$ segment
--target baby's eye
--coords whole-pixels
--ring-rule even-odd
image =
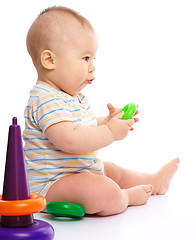
[[[85,56],[83,59],[88,62],[88,61],[90,57],[89,56]]]

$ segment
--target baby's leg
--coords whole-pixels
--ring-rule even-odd
[[[152,186],[141,186],[136,189],[126,189],[122,190],[117,183],[116,183],[111,179],[105,176],[101,176],[95,175],[91,173],[80,173],[64,177],[63,177],[52,185],[48,191],[46,195],[46,201],[60,201],[71,202],[83,205],[87,214],[97,214],[101,216],[104,216],[116,214],[123,212],[129,205],[139,205],[145,203],[152,192]],[[137,191],[137,196],[135,195]],[[136,196],[138,199],[137,201]]]
[[[164,194],[167,192],[172,178],[178,168],[179,160],[180,162],[179,158],[176,158],[171,161],[163,166],[157,173],[153,174],[143,173],[137,172],[120,167],[114,164],[109,162],[105,162],[104,164],[105,168],[105,175],[112,179],[119,185],[121,189],[125,189],[137,186],[137,185],[150,184],[154,186],[153,194]]]

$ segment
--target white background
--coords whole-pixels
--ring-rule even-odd
[[[104,115],[108,114],[106,104],[110,102],[117,107],[122,107],[129,102],[138,103],[140,112],[139,116],[140,122],[135,125],[135,130],[123,141],[114,143],[105,149],[100,150],[99,155],[103,160],[113,161],[121,165],[132,169],[151,172],[156,170],[162,165],[178,155],[181,159],[180,169],[173,182],[173,190],[180,189],[182,184],[185,189],[190,185],[196,166],[196,143],[195,139],[196,133],[196,96],[195,92],[196,68],[196,4],[194,0],[163,0],[143,0],[133,1],[123,0],[119,1],[111,0],[101,0],[97,1],[87,0],[55,0],[42,1],[38,0],[30,1],[13,0],[1,2],[0,27],[0,84],[0,111],[0,193],[2,189],[8,130],[13,116],[17,117],[22,129],[24,128],[23,112],[29,95],[29,91],[36,81],[37,76],[26,50],[26,35],[29,27],[40,11],[49,6],[62,5],[73,8],[90,20],[99,38],[99,50],[95,61],[96,69],[95,75],[96,79],[91,86],[87,87],[84,92],[89,99],[97,115]]]

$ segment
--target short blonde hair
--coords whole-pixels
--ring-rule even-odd
[[[26,40],[27,48],[28,52],[30,55],[32,59],[35,66],[36,68],[39,63],[40,63],[40,59],[39,58],[42,51],[46,49],[52,50],[51,47],[52,49],[54,43],[55,31],[57,31],[58,27],[58,25],[60,25],[62,18],[62,16],[70,16],[72,17],[80,23],[83,27],[87,27],[93,30],[92,26],[88,20],[76,11],[66,7],[60,6],[53,6],[55,7],[50,7],[43,10],[34,21],[29,29]]]

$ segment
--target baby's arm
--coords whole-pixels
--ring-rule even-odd
[[[83,154],[95,151],[100,149],[111,144],[113,141],[120,140],[126,137],[131,127],[135,123],[134,119],[126,120],[121,120],[121,116],[125,113],[121,112],[111,119],[106,125],[102,125],[97,127],[76,127],[73,122],[62,122],[55,124],[51,126],[46,129],[45,133],[48,139],[58,148],[65,152],[76,154]]]

